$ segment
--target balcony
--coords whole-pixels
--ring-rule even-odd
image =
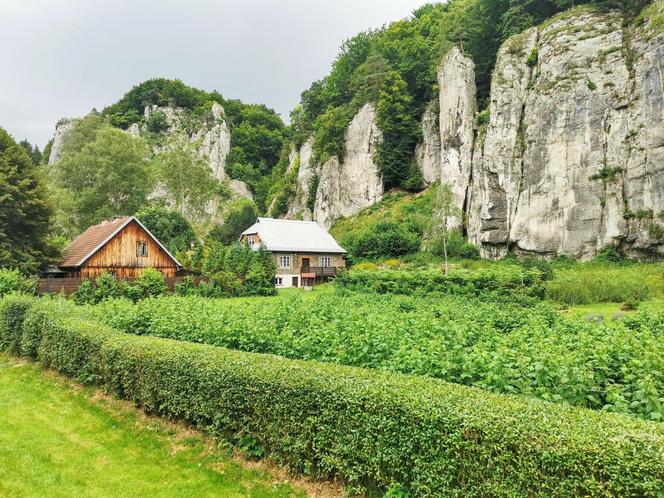
[[[341,270],[341,268],[331,266],[331,267],[304,266],[303,266],[300,266],[300,273],[304,276],[305,274],[311,277],[332,277],[337,275]]]

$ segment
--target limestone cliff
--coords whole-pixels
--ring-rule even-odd
[[[423,140],[415,154],[427,184],[436,178],[451,185],[459,207],[466,211],[465,229],[469,240],[478,245],[484,257],[502,257],[509,251],[551,257],[561,254],[587,259],[608,245],[618,246],[630,256],[648,259],[664,256],[664,36],[657,24],[647,21],[639,26],[626,26],[621,14],[578,9],[509,39],[500,49],[492,79],[489,110],[477,115],[472,62],[455,48],[444,57],[438,73],[440,112],[438,130],[427,108],[422,121]],[[648,9],[661,15],[662,5],[656,2]]]
[[[314,163],[313,156],[314,138],[309,138],[297,152],[291,154],[288,172],[292,170],[297,160],[298,170],[294,196],[290,203],[285,218],[298,218],[315,221],[327,228],[337,219],[353,215],[381,199],[384,191],[383,182],[378,168],[373,159],[377,144],[381,139],[381,133],[376,124],[375,104],[369,103],[363,106],[353,118],[346,130],[343,161],[334,155],[322,165]],[[315,195],[310,192],[310,188],[317,188]],[[314,199],[313,210],[310,201]]]
[[[623,18],[617,13],[586,13],[556,19],[539,29],[533,29],[507,41],[500,51],[492,82],[489,124],[479,138],[473,163],[472,183],[468,206],[468,237],[480,246],[485,256],[499,256],[510,250],[547,256],[562,254],[588,258],[607,245],[617,245],[633,256],[649,258],[664,252],[657,215],[664,210],[664,96],[661,71],[664,64],[664,37],[645,35],[650,27],[622,28]]]
[[[338,218],[352,215],[382,198],[384,187],[378,168],[373,159],[376,145],[381,139],[381,133],[375,122],[375,105],[366,103],[352,120],[346,133],[344,162],[342,162],[335,156],[329,159],[320,169],[318,187],[313,214],[313,219],[323,226],[327,228]]]

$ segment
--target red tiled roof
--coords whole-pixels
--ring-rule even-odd
[[[87,256],[121,227],[129,221],[130,217],[122,217],[111,220],[104,221],[99,224],[90,227],[73,241],[65,250],[63,254],[63,258],[58,265],[61,267],[75,267]]]

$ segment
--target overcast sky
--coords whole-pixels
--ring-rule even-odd
[[[179,78],[186,84],[206,90],[218,89],[225,97],[267,104],[287,119],[290,110],[298,103],[300,93],[313,81],[327,74],[342,42],[357,32],[406,17],[425,0],[107,0],[0,0],[0,44],[3,48],[0,75],[0,126],[5,128],[18,140],[25,138],[41,147],[51,138],[58,118],[84,115],[93,108],[100,109],[116,101],[135,84],[153,77]]]

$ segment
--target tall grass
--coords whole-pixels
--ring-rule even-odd
[[[546,297],[551,300],[562,304],[573,305],[591,304],[605,302],[638,302],[654,296],[657,292],[657,284],[652,277],[652,267],[647,273],[641,265],[627,266],[601,265],[576,265],[572,268],[557,270],[554,279],[547,284],[546,291]]]

